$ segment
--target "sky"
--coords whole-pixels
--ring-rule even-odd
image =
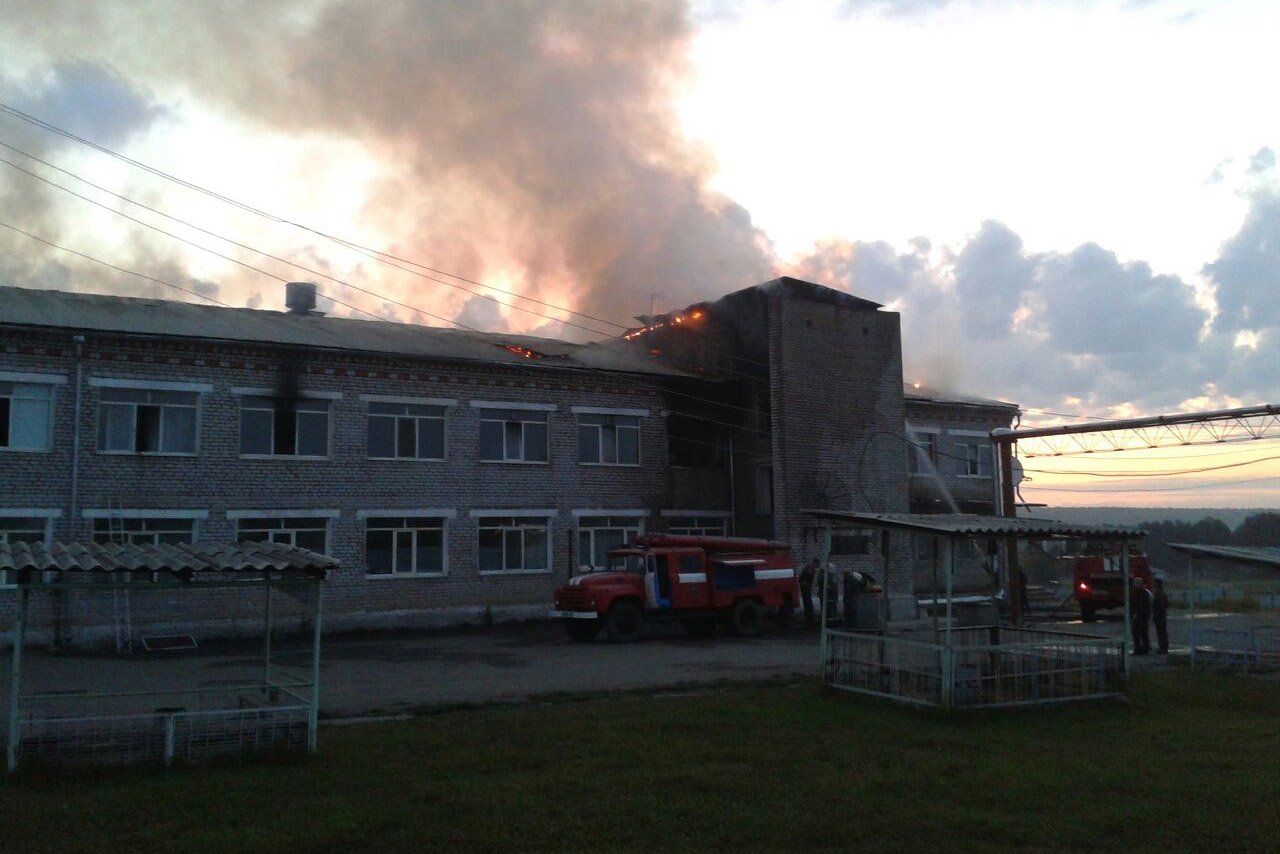
[[[902,315],[906,379],[1023,404],[1026,424],[1064,420],[1043,411],[1107,418],[1280,401],[1280,114],[1272,109],[1280,3],[1222,0],[848,0],[812,3],[759,0],[428,0],[163,3],[9,0],[0,30],[0,102],[155,169],[147,171],[0,111],[0,283],[281,307],[282,280],[317,279],[332,313],[583,339],[611,334],[651,307],[665,311],[783,274],[801,276],[884,303]],[[1025,499],[1063,504],[1280,507],[1280,463],[1280,441],[1240,445],[1028,461]],[[186,292],[103,267],[48,242],[178,286]],[[1096,474],[1144,474],[1233,465],[1198,475],[1099,478]],[[156,171],[217,192],[221,200],[155,175]],[[405,259],[387,265],[367,248]]]

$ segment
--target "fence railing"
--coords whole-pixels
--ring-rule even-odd
[[[953,630],[952,645],[890,635],[829,631],[823,678],[835,688],[922,705],[948,708],[1010,706],[1090,699],[1118,695],[1124,689],[1126,648],[1123,641],[1056,631],[1004,626],[979,626]]]
[[[1246,670],[1280,668],[1280,625],[1263,625],[1238,628],[1196,628],[1193,641],[1194,655],[1193,660],[1197,666],[1201,665],[1235,667]]]

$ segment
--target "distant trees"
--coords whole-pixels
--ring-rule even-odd
[[[1186,543],[1214,545],[1261,546],[1280,546],[1280,512],[1263,512],[1247,516],[1234,531],[1218,518],[1207,517],[1193,523],[1168,520],[1148,521],[1140,525],[1147,534],[1143,544],[1150,563],[1155,567],[1167,571],[1180,570],[1186,559],[1167,547],[1167,543]]]

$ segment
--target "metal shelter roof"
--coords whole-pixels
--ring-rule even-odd
[[[112,573],[158,572],[186,578],[202,574],[257,574],[274,572],[321,577],[339,564],[332,558],[281,543],[251,542],[220,546],[191,545],[187,544],[45,543],[0,543],[0,572],[14,572],[21,576],[44,572],[65,573],[69,572]]]
[[[1192,556],[1218,559],[1241,563],[1258,564],[1280,568],[1280,547],[1244,547],[1192,544],[1170,543],[1168,547]]]
[[[875,513],[851,511],[809,509],[801,511],[815,518],[848,523],[869,527],[914,531],[941,536],[972,536],[1021,539],[1056,539],[1124,540],[1142,538],[1145,534],[1141,528],[1106,525],[1089,525],[1042,519],[963,514]]]

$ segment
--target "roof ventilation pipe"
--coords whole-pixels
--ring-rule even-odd
[[[309,282],[288,282],[286,286],[286,298],[285,303],[289,313],[303,315],[322,314],[316,310],[317,284]]]

